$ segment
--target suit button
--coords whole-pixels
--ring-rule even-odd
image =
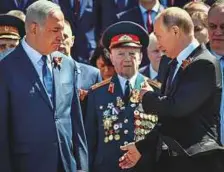
[[[124,130],[124,134],[128,134],[128,130]]]

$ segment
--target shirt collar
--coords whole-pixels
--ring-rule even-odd
[[[158,0],[151,10],[152,11],[156,12],[157,13],[158,13],[160,6],[160,4]],[[140,9],[142,14],[146,13],[148,10],[145,8],[140,4],[139,3],[139,7]]]
[[[215,56],[217,60],[222,60],[220,59],[224,56],[219,55],[212,50],[210,50],[211,54]]]
[[[151,79],[155,79],[156,78],[158,74],[153,68],[151,64],[150,64],[149,68],[150,66],[150,77]]]
[[[22,45],[25,51],[31,60],[32,62],[36,64],[37,63],[42,62],[42,59],[41,59],[43,55],[39,53],[39,52],[34,49],[26,42],[25,37],[24,37],[21,42]],[[51,61],[50,58],[49,54],[47,57],[48,57],[48,61]]]
[[[186,58],[187,60],[187,58],[199,45],[198,41],[196,40],[195,40],[191,42],[185,49],[181,51],[177,57],[177,60],[179,64],[183,64],[182,63]]]
[[[127,80],[129,80],[131,85],[132,89],[134,88],[136,79],[137,77],[137,73],[129,79],[127,79],[119,75],[118,74],[118,78],[123,89],[123,86],[125,86]]]

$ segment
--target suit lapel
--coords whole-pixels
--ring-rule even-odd
[[[51,102],[44,88],[42,83],[41,82],[38,74],[35,69],[33,65],[23,48],[20,44],[17,50],[20,51],[17,53],[21,56],[18,59],[18,63],[20,63],[19,67],[20,66],[22,66],[21,69],[22,70],[24,74],[37,89],[39,92],[44,101],[46,102],[51,109],[53,109],[52,103]]]
[[[62,86],[60,80],[61,82],[60,77],[60,69],[61,71],[60,67],[55,66],[54,65],[52,69],[54,80],[54,101],[53,103],[56,111],[58,107],[60,107],[61,102],[62,104],[63,99],[62,92],[59,90],[63,90],[61,88]]]
[[[181,76],[183,73],[185,69],[183,69],[182,64],[181,66],[178,70],[176,75],[172,83],[171,90],[170,88],[170,93],[168,94],[173,94],[175,91],[180,81]],[[194,60],[195,61],[198,54],[202,52],[205,47],[203,44],[201,45],[200,45],[185,59],[188,60],[191,58],[193,63]]]

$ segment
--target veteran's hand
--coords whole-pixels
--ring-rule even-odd
[[[135,143],[130,143],[128,144],[119,148],[122,150],[127,152],[119,159],[119,164],[120,168],[125,169],[131,168],[135,166],[141,157],[141,155],[137,149],[135,145]]]
[[[140,93],[140,99],[141,101],[143,97],[146,92],[150,91],[154,91],[152,87],[147,83],[149,82],[144,82],[144,83],[141,88]]]

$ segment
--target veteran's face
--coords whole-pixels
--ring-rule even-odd
[[[54,11],[56,12],[52,12],[47,18],[43,26],[36,24],[33,27],[34,30],[36,47],[39,52],[44,55],[46,55],[58,50],[59,47],[63,39],[64,20],[64,17],[62,12],[60,11]]]
[[[116,72],[120,75],[126,78],[130,78],[135,75],[138,71],[140,63],[141,63],[142,57],[141,49],[140,48],[128,47],[120,47],[118,48],[113,48],[112,47],[110,56],[112,64],[113,64]]]
[[[19,40],[13,39],[0,39],[0,52],[6,51],[8,49],[14,48],[19,44]]]
[[[177,48],[179,43],[178,38],[178,37],[175,32],[174,34],[174,29],[172,28],[169,29],[164,26],[161,18],[158,18],[155,23],[154,32],[157,38],[158,42],[158,46],[161,51],[165,53],[168,57],[173,58],[175,58],[177,55],[178,54],[176,48]]]
[[[215,7],[209,12],[208,19],[208,30],[210,43],[211,49],[215,52],[220,55],[224,55],[224,8],[222,7]]]

